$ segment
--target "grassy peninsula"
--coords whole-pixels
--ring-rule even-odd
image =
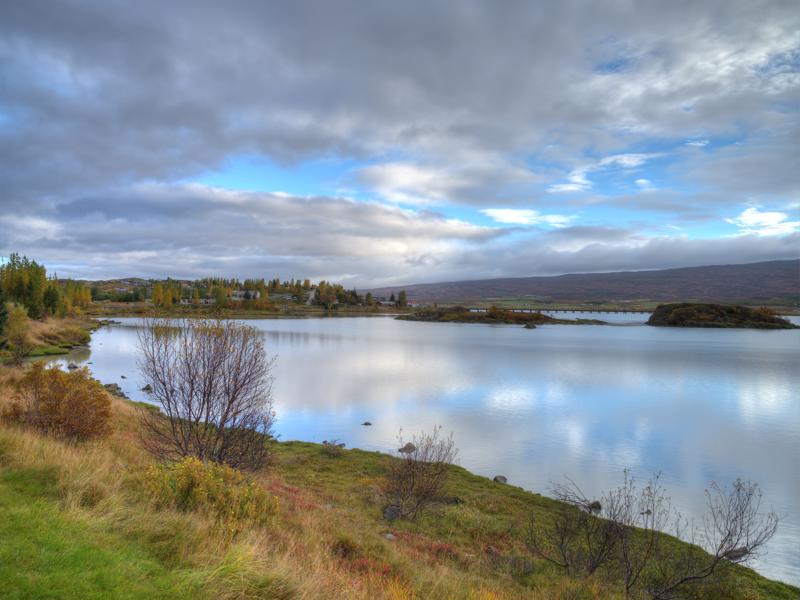
[[[153,502],[146,485],[155,461],[138,443],[139,427],[135,404],[113,396],[111,400],[112,428],[109,436],[83,444],[64,442],[15,426],[0,423],[0,586],[11,599],[58,597],[65,600],[162,598],[361,599],[565,600],[570,599],[622,599],[622,595],[599,578],[569,577],[548,563],[529,557],[523,541],[523,529],[530,513],[544,521],[554,518],[562,506],[554,500],[451,467],[444,501],[416,520],[383,521],[378,487],[392,456],[354,449],[331,452],[321,445],[297,442],[276,443],[272,466],[248,477],[275,502],[266,518],[234,527],[199,508],[162,507]],[[797,588],[767,580],[747,568],[734,567],[723,582],[698,588],[702,598],[785,600],[797,598]],[[6,406],[23,371],[5,367],[0,373],[0,407]]]
[[[519,312],[495,307],[491,307],[483,311],[471,311],[464,307],[457,306],[442,308],[420,309],[408,314],[397,316],[399,320],[432,322],[459,323],[510,324],[522,325],[532,328],[538,325],[551,324],[607,324],[603,321],[592,319],[561,319],[537,312]]]
[[[794,329],[799,327],[786,319],[780,317],[768,308],[751,308],[743,306],[695,303],[676,303],[659,305],[652,314],[646,324],[656,326],[687,327],[726,328],[783,329]]]

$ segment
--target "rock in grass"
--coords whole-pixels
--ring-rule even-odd
[[[396,540],[396,536],[393,534],[389,532],[389,533],[384,534],[384,538],[390,541],[392,541]]]
[[[493,479],[493,481],[497,483],[506,484],[508,479],[504,476],[500,475],[496,475]]]
[[[116,396],[127,399],[128,397],[119,385],[115,383],[109,384],[103,384],[103,386],[107,391]]]
[[[399,454],[400,453],[407,454],[411,454],[417,450],[416,446],[410,442],[407,442],[404,446],[398,449]]]
[[[67,365],[67,369],[72,370],[78,369],[79,368],[78,365],[72,362],[71,362]]]

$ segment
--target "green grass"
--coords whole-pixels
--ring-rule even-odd
[[[194,598],[203,597],[196,585],[188,585],[181,573],[169,570],[134,542],[95,528],[80,518],[59,509],[55,471],[48,469],[23,469],[14,471],[0,470],[0,596],[6,600],[91,600],[95,599],[144,600]]]
[[[217,530],[199,514],[157,509],[142,501],[137,455],[126,436],[89,446],[73,446],[0,426],[0,598],[60,600],[194,598],[285,600],[343,598],[350,600],[509,600],[521,597],[536,600],[623,600],[616,586],[565,577],[564,573],[542,560],[532,560],[523,543],[524,528],[531,513],[546,521],[560,505],[552,499],[482,477],[453,465],[445,491],[447,502],[435,505],[416,520],[384,521],[380,486],[391,456],[352,448],[332,457],[318,444],[291,441],[275,444],[275,464],[258,479],[277,499],[278,511],[251,540],[246,527],[243,540],[222,543]],[[736,568],[727,583],[731,593],[696,596],[706,600],[797,600],[800,589],[767,580],[749,569]],[[95,503],[69,502],[67,489],[97,490]],[[411,592],[382,595],[390,582],[399,581]],[[391,571],[391,580],[369,574],[385,566]],[[114,476],[124,464],[131,469],[120,481]],[[131,424],[121,420],[119,434],[124,436]],[[352,591],[353,585],[372,586],[365,592]],[[396,536],[391,542],[383,536],[389,531]]]
[[[443,544],[452,545],[454,556],[477,556],[491,546],[499,551],[501,558],[492,568],[492,577],[512,577],[524,586],[536,587],[557,582],[565,574],[543,561],[530,561],[522,540],[523,529],[532,514],[537,520],[548,520],[561,505],[552,499],[510,484],[501,484],[452,465],[444,494],[450,499],[449,503],[437,505],[414,521],[402,520],[388,523],[381,518],[382,503],[377,494],[377,488],[390,457],[381,453],[352,449],[344,451],[340,457],[331,457],[324,453],[321,445],[303,442],[283,442],[276,445],[277,464],[275,468],[287,482],[303,490],[309,490],[338,507],[344,507],[353,514],[354,527],[351,538],[358,540],[370,539],[371,532],[384,531],[417,536],[434,548]],[[730,598],[760,598],[772,600],[797,600],[800,596],[800,588],[769,580],[746,567],[736,567],[731,586],[737,590]],[[518,573],[515,565],[528,564],[525,573]],[[667,544],[679,544],[678,540],[669,537]],[[486,569],[485,565],[473,564],[472,569]]]
[[[39,357],[55,355],[60,355],[69,354],[70,350],[71,349],[52,345],[45,345],[34,348],[27,356],[34,357]]]

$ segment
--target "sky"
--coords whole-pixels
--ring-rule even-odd
[[[434,281],[725,264],[800,257],[800,11],[795,0],[479,2],[468,0],[162,2],[13,0],[0,6],[0,256],[16,251],[37,259],[58,275],[92,279],[135,276],[193,278],[207,276],[327,279],[358,287]]]

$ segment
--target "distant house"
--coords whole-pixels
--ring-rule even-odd
[[[201,298],[196,302],[200,305],[211,305],[215,304],[215,300],[212,298]],[[184,298],[180,300],[180,304],[185,305],[191,305],[195,302],[191,299]]]
[[[262,296],[258,290],[234,290],[231,294],[231,300],[236,301],[251,300],[258,299]]]

